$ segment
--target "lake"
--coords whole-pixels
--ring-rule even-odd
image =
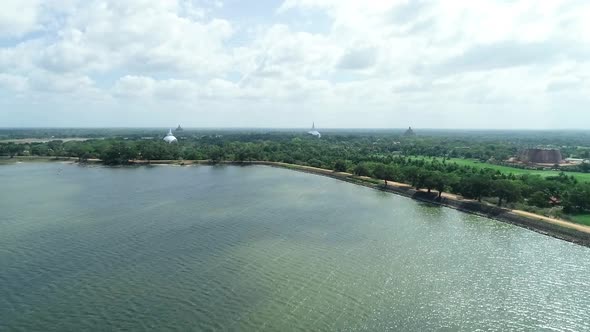
[[[555,239],[515,226],[324,177],[265,166],[206,166],[184,167],[164,166],[117,168],[50,163],[25,163],[0,166],[0,331],[162,330],[357,331],[424,331],[428,330],[465,331],[590,331],[590,249]]]

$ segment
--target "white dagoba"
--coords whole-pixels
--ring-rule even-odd
[[[170,129],[168,134],[163,138],[164,141],[170,144],[171,143],[177,142],[177,138],[173,135],[171,129]]]
[[[318,138],[321,138],[321,134],[315,129],[315,123],[313,123],[312,126],[311,130],[307,133]]]

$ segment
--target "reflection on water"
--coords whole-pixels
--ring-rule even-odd
[[[590,291],[586,285],[590,269],[590,250],[509,225],[322,177],[267,167],[151,167],[125,168],[82,167],[60,164],[20,164],[0,166],[1,199],[0,205],[0,330],[81,330],[85,329],[178,330],[405,330],[580,331],[590,329]]]

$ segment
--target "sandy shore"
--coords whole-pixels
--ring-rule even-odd
[[[546,222],[558,225],[564,227],[575,229],[579,231],[584,232],[590,234],[590,226],[582,225],[583,224],[578,224],[563,220],[548,217],[520,210],[511,210],[511,212],[525,217],[537,219]]]
[[[377,189],[391,192],[419,200],[460,210],[464,212],[478,215],[513,224],[561,239],[590,247],[590,226],[583,225],[519,210],[511,210],[463,198],[455,194],[443,193],[441,198],[437,198],[437,192],[429,193],[425,190],[416,190],[407,184],[388,181],[386,187],[383,181],[368,177],[360,177],[349,173],[339,172],[318,168],[274,162],[251,162],[251,164],[259,164],[291,169],[321,175],[327,176]]]

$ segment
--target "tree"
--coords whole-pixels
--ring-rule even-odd
[[[130,159],[135,159],[137,155],[137,150],[131,144],[127,144],[123,142],[114,142],[101,156],[101,158],[105,164],[109,165],[128,164]]]
[[[387,177],[385,165],[381,164],[377,164],[373,170],[373,177],[384,180]]]
[[[583,162],[583,163],[578,166],[581,172],[588,173],[590,173],[590,163]]]
[[[445,190],[450,187],[454,185],[458,182],[458,177],[451,173],[447,174],[437,171],[433,172],[432,171],[431,180],[433,184],[433,188],[438,191],[438,197],[440,198]]]
[[[63,142],[61,140],[57,140],[55,141],[51,141],[47,143],[49,150],[49,154],[56,157],[61,156],[64,154],[63,146]]]
[[[432,189],[436,187],[437,182],[438,178],[438,172],[435,172],[422,170],[419,175],[419,184],[427,189],[428,193],[430,193]]]
[[[20,154],[24,151],[24,146],[21,144],[8,143],[7,150],[9,154],[10,158],[12,158]]]
[[[565,212],[574,213],[584,212],[590,210],[590,183],[582,183],[584,184],[579,184],[570,189],[567,194],[563,203]]]
[[[339,172],[346,172],[347,169],[346,164],[345,162],[341,160],[337,160],[334,164],[334,171]]]
[[[514,202],[521,198],[521,191],[520,187],[516,182],[509,180],[503,179],[492,181],[492,194],[498,197],[498,206],[502,206],[503,201],[508,202]]]
[[[315,158],[313,158],[307,161],[310,166],[320,168],[322,166],[322,162],[319,160]]]
[[[222,160],[223,160],[225,154],[223,150],[218,146],[212,146],[210,151],[209,152],[209,159],[213,161],[214,162],[218,162]]]
[[[367,165],[363,163],[358,163],[354,168],[353,173],[358,176],[369,176],[370,174],[370,170],[368,169]]]
[[[464,196],[468,198],[476,199],[481,202],[482,197],[490,194],[490,190],[491,180],[486,176],[478,174],[473,174],[462,178],[459,183],[460,193]]]
[[[541,191],[538,191],[533,193],[530,197],[527,202],[530,205],[542,208],[546,208],[550,207],[549,199],[550,199],[549,195]]]
[[[152,160],[159,160],[164,159],[165,153],[165,146],[167,143],[159,141],[147,141],[140,145],[139,150],[142,159],[148,160],[148,164]]]
[[[410,184],[418,189],[421,187],[421,178],[420,171],[421,169],[417,166],[411,165],[413,166],[408,166],[403,168],[404,177],[408,182],[409,180]]]
[[[398,167],[394,165],[387,165],[385,168],[385,175],[384,179],[392,181],[402,181],[402,173],[399,167]]]
[[[87,160],[91,155],[92,151],[92,147],[84,142],[75,142],[68,146],[67,145],[67,149],[72,156],[77,157],[79,162],[82,162]]]
[[[49,155],[49,148],[47,144],[39,143],[33,143],[31,147],[31,154],[37,156],[45,156]]]
[[[248,158],[248,154],[246,150],[242,149],[241,149],[236,153],[235,158],[235,160],[239,162],[243,162],[244,161]]]

